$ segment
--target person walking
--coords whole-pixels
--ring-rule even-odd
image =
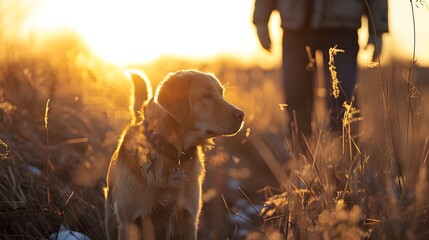
[[[269,32],[268,23],[272,12],[276,10],[280,13],[281,21],[281,26],[283,30],[282,49],[282,73],[284,89],[290,124],[294,123],[293,127],[299,131],[298,136],[310,137],[312,133],[311,120],[314,101],[314,81],[315,71],[307,66],[310,60],[308,56],[315,56],[315,51],[319,50],[323,52],[324,71],[327,91],[332,88],[331,79],[328,63],[329,59],[329,49],[335,47],[344,50],[335,56],[335,68],[339,81],[340,95],[335,97],[331,94],[327,98],[327,105],[330,112],[329,126],[331,131],[337,131],[341,132],[342,126],[341,120],[344,113],[343,103],[353,101],[355,106],[354,92],[357,75],[357,56],[359,48],[357,31],[361,24],[361,20],[364,15],[368,18],[369,33],[368,44],[374,44],[378,50],[374,52],[374,61],[378,58],[377,54],[381,51],[382,44],[381,37],[382,33],[388,32],[388,9],[387,0],[255,0],[253,20],[260,43],[265,50],[271,51],[271,42]]]

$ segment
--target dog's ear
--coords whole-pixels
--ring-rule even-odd
[[[157,89],[156,96],[155,94],[156,100],[164,109],[171,116],[179,123],[183,125],[189,122],[191,117],[192,109],[189,92],[190,87],[191,83],[191,78],[184,72],[177,72],[175,73],[170,73],[160,84]]]

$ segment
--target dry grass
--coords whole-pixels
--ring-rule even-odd
[[[425,123],[428,119],[428,107],[424,97],[429,91],[422,87],[422,80],[412,78],[412,72],[420,70],[415,66],[401,68],[401,64],[392,62],[391,67],[363,70],[359,94],[361,109],[345,104],[346,111],[343,121],[343,135],[339,136],[326,132],[323,128],[307,141],[308,154],[295,154],[288,165],[289,179],[286,184],[282,183],[283,189],[280,194],[270,194],[267,202],[262,211],[265,218],[266,237],[276,232],[278,237],[272,239],[427,239],[429,235],[429,205],[427,192],[428,184],[427,170],[428,146],[429,133]],[[362,116],[352,116],[362,110]],[[409,74],[399,74],[400,70]],[[376,72],[383,71],[383,75]]]
[[[130,117],[127,103],[119,96],[128,94],[127,81],[121,81],[124,77],[118,70],[94,58],[74,33],[64,32],[41,42],[29,42],[11,38],[12,34],[2,30],[10,28],[1,25],[2,41],[0,45],[0,211],[0,239],[44,239],[59,230],[61,224],[83,232],[93,239],[104,239],[103,200],[100,190],[104,186],[103,179],[109,156],[112,152],[122,125],[129,121]],[[6,1],[2,6],[2,24],[15,19],[12,9],[17,10],[18,2]],[[114,89],[119,94],[110,96]]]

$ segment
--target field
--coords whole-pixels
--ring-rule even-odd
[[[278,66],[269,69],[228,58],[196,61],[165,56],[151,63],[128,67],[143,70],[151,79],[153,87],[169,72],[189,68],[213,72],[226,86],[226,98],[246,112],[244,129],[234,137],[216,139],[214,149],[207,151],[207,176],[204,185],[204,202],[199,233],[201,239],[429,239],[428,157],[429,153],[429,109],[426,99],[429,81],[428,69],[409,63],[391,61],[379,68],[362,67],[359,79],[360,118],[350,114],[342,136],[337,136],[324,130],[324,112],[320,95],[315,115],[315,135],[306,142],[306,155],[296,151],[294,141],[286,138],[285,114],[282,103],[280,72]],[[123,127],[131,121],[129,102],[131,82],[123,73],[125,69],[108,64],[95,56],[73,33],[63,32],[33,48],[28,48],[28,42],[4,42],[0,47],[0,235],[2,239],[38,239],[55,238],[61,226],[86,235],[92,239],[105,239],[103,196],[104,179],[109,161]]]

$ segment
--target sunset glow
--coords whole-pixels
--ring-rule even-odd
[[[206,0],[162,1],[137,1],[133,0],[89,1],[42,0],[29,19],[30,26],[39,29],[49,29],[70,28],[78,32],[96,54],[110,62],[117,64],[126,64],[151,61],[162,55],[172,55],[205,58],[221,55],[230,55],[246,59],[256,56],[264,62],[268,60],[275,61],[279,59],[280,39],[280,33],[278,16],[271,22],[272,36],[274,44],[274,54],[268,54],[261,49],[257,40],[252,22],[253,1],[243,0],[226,0],[212,1]],[[409,1],[392,1],[390,5],[390,22],[391,32],[383,51],[400,58],[411,56],[413,43],[412,21]],[[420,64],[429,64],[429,45],[429,30],[425,25],[429,18],[429,9],[423,6],[415,9],[417,28],[417,59]]]
[[[174,1],[134,1],[130,0],[122,1],[86,1],[82,0],[70,1],[47,0],[34,12],[32,24],[37,28],[52,29],[64,27],[72,28],[82,35],[93,51],[101,57],[118,64],[131,63],[152,60],[161,55],[170,54],[192,57],[210,57],[217,54],[248,55],[258,50],[258,44],[251,21],[252,4],[248,0],[232,1],[202,1],[196,0]]]

